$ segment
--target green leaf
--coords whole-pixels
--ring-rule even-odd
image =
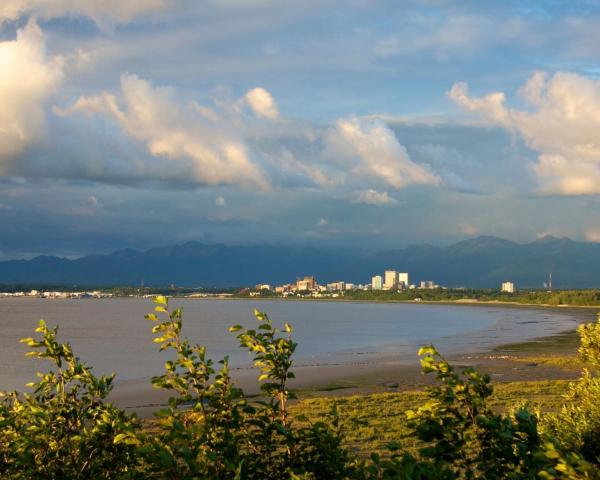
[[[427,355],[439,355],[439,354],[433,345],[428,345],[420,348],[418,352],[418,356]]]
[[[167,297],[161,295],[154,297],[154,303],[159,304],[157,305],[162,305],[166,307],[168,305],[168,301]]]

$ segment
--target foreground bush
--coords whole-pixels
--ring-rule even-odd
[[[566,396],[567,400],[558,414],[549,415],[544,419],[546,431],[550,434],[560,438],[565,448],[581,452],[584,458],[600,467],[600,378],[592,373],[600,371],[600,321],[594,324],[582,324],[578,329],[581,339],[581,345],[579,349],[580,358],[590,367],[585,369],[581,379],[572,383]]]
[[[428,400],[413,411],[406,411],[411,437],[422,447],[412,455],[403,450],[401,438],[389,445],[389,453],[382,457],[374,453],[368,460],[356,458],[344,446],[344,436],[336,411],[316,422],[290,417],[288,403],[293,397],[286,384],[294,376],[291,367],[296,347],[289,324],[281,332],[264,313],[256,312],[257,328],[231,327],[242,347],[248,349],[259,372],[262,394],[259,399],[250,399],[231,381],[227,357],[215,364],[201,345],[195,345],[182,335],[182,309],[169,310],[166,297],[157,297],[155,311],[146,317],[154,323],[153,330],[158,348],[172,352],[163,374],[152,379],[153,386],[173,392],[167,408],[157,413],[157,424],[150,430],[106,400],[115,375],[97,377],[75,357],[69,345],[56,342],[57,329],[49,330],[42,321],[37,331],[41,338],[24,340],[33,350],[30,355],[50,360],[53,369],[31,385],[33,394],[7,393],[0,402],[0,474],[1,478],[78,479],[89,478],[234,479],[474,479],[597,478],[600,465],[600,388],[597,377],[587,369],[579,382],[573,383],[560,413],[541,417],[524,405],[508,415],[493,412],[488,401],[492,391],[489,377],[470,368],[457,371],[431,346],[419,350],[423,372],[436,376],[436,386],[427,388]],[[580,327],[581,356],[592,368],[600,366],[600,323]]]
[[[230,331],[237,332],[239,343],[253,354],[254,364],[259,370],[263,400],[249,403],[242,391],[233,385],[230,378],[227,358],[221,361],[219,371],[207,357],[204,346],[191,345],[188,339],[181,337],[181,308],[169,312],[166,298],[159,296],[155,313],[146,316],[156,324],[153,329],[161,350],[170,349],[176,354],[175,360],[166,362],[166,374],[152,379],[154,387],[172,390],[177,394],[169,400],[170,408],[159,413],[160,422],[158,432],[151,435],[141,433],[129,440],[139,445],[140,461],[138,468],[144,478],[216,478],[272,479],[289,478],[345,478],[348,474],[349,456],[341,446],[342,438],[339,432],[321,422],[308,426],[296,426],[288,417],[287,401],[294,396],[287,389],[287,381],[294,376],[290,370],[296,345],[291,338],[292,328],[286,324],[283,334],[274,327],[266,314],[255,312],[258,323],[257,329],[246,330],[239,326],[232,327]],[[185,403],[186,409],[179,408]]]
[[[40,381],[28,385],[34,389],[32,394],[19,394],[15,392],[4,394],[0,404],[0,475],[4,478],[26,479],[115,478],[125,476],[130,473],[135,456],[133,447],[118,444],[121,437],[137,431],[138,426],[134,419],[104,400],[112,388],[114,375],[97,377],[92,374],[91,369],[79,361],[68,344],[59,344],[56,340],[57,329],[50,330],[42,320],[36,330],[42,337],[38,340],[31,338],[22,340],[34,350],[27,355],[47,359],[54,368],[45,374],[38,374]]]

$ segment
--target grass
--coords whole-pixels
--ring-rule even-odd
[[[503,345],[495,348],[494,352],[502,355],[506,355],[514,362],[553,367],[563,370],[575,370],[580,371],[584,365],[578,357],[577,352],[580,342],[579,336],[576,331],[571,331],[565,333],[526,342]]]
[[[425,391],[410,391],[397,393],[386,393],[345,397],[313,398],[300,401],[291,407],[292,414],[296,416],[302,415],[313,421],[325,419],[335,405],[345,434],[346,445],[357,454],[365,456],[372,452],[385,453],[387,444],[398,441],[404,448],[411,450],[417,447],[417,441],[405,438],[410,432],[406,422],[405,411],[417,409],[428,397]],[[490,401],[491,407],[498,411],[506,411],[526,401],[533,407],[543,412],[557,411],[562,403],[562,397],[569,382],[564,380],[497,383],[494,386],[494,393]]]
[[[561,369],[570,370],[577,368],[579,371],[584,365],[576,355],[555,355],[557,356],[548,355],[546,356],[522,356],[511,358],[512,361],[538,366],[538,365],[551,366]]]
[[[540,354],[545,355],[550,353],[553,355],[558,355],[562,354],[571,355],[576,352],[580,344],[579,336],[575,330],[572,331],[543,338],[526,342],[516,343],[504,345],[495,348],[493,352],[508,354]]]

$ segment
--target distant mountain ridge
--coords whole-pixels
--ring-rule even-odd
[[[544,237],[530,243],[522,244],[491,236],[480,236],[443,247],[427,245],[415,245],[400,249],[364,253],[343,249],[260,245],[254,246],[230,246],[222,244],[205,244],[193,241],[174,246],[158,247],[143,251],[128,249],[105,255],[91,255],[72,260],[46,255],[27,260],[12,260],[0,262],[0,284],[43,283],[89,285],[164,285],[221,287],[253,285],[257,283],[279,284],[294,281],[297,276],[314,275],[323,283],[340,279],[357,283],[369,282],[372,275],[381,274],[386,268],[409,272],[412,284],[426,279],[451,287],[498,287],[502,281],[511,280],[519,287],[541,287],[551,271],[555,288],[585,288],[600,287],[600,244],[574,241],[568,238]]]

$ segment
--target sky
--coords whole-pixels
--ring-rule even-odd
[[[524,243],[546,235],[600,242],[600,3],[595,1],[302,0],[3,0],[0,4],[0,260],[50,254],[72,257],[127,248],[141,249],[195,240],[206,243],[335,246],[367,249],[398,248],[417,243],[442,245],[479,235],[494,235]]]

